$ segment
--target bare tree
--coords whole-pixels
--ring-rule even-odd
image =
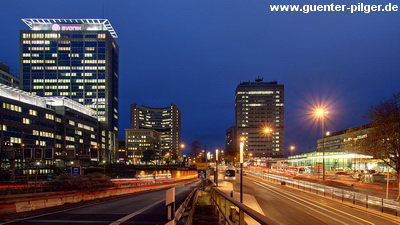
[[[354,140],[351,144],[354,149],[359,152],[373,156],[374,158],[381,159],[385,164],[394,169],[397,173],[398,178],[400,177],[400,92],[395,94],[390,98],[381,102],[369,108],[367,116],[370,121],[370,128],[366,134],[365,130],[362,134],[359,128],[349,129],[347,133],[353,133]],[[398,200],[400,197],[400,189],[397,198]],[[400,186],[400,179],[398,179],[398,185]]]

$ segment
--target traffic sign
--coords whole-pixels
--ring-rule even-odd
[[[79,166],[71,166],[71,175],[73,176],[77,176],[81,175],[81,167]]]
[[[206,170],[207,168],[207,163],[199,163],[195,164],[197,165],[197,170]]]

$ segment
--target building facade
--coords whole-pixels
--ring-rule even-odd
[[[112,163],[117,159],[118,125],[119,110],[118,110],[119,50],[115,39],[117,35],[107,19],[22,19],[30,28],[30,30],[21,30],[20,35],[20,68],[23,90],[39,96],[60,96],[67,97],[88,107],[95,111],[95,117],[101,122],[105,132],[98,146],[100,150],[102,159]]]
[[[147,163],[151,161],[156,164],[160,164],[161,158],[161,139],[162,133],[156,131],[152,129],[125,129],[126,135],[126,140],[125,144],[126,148],[127,159],[126,164],[134,164]],[[148,161],[142,159],[146,154],[147,151]]]
[[[180,147],[181,133],[181,122],[180,111],[174,103],[170,107],[162,108],[156,108],[144,106],[139,106],[135,104],[131,104],[131,129],[153,129],[161,133],[161,150],[163,155],[169,154],[172,160],[176,160],[181,157]]]
[[[244,146],[245,154],[254,157],[272,157],[276,158],[283,157],[284,149],[284,86],[275,81],[269,82],[263,82],[261,78],[257,78],[255,82],[242,82],[236,87],[235,110],[235,124],[237,132],[237,136],[236,140],[239,141],[243,137],[245,142]]]
[[[355,127],[345,130],[343,130],[331,133],[325,135],[323,139],[322,138],[317,140],[317,152],[354,152],[352,148],[353,143],[360,139],[362,139],[367,136],[371,129],[370,125],[364,125],[362,126]]]
[[[19,78],[15,76],[10,73],[10,67],[2,63],[0,63],[0,84],[2,84],[10,86],[16,88],[20,88],[20,80]]]
[[[102,131],[93,110],[65,97],[42,97],[7,86],[0,84],[0,91],[2,94],[0,97],[0,163],[3,164],[1,171],[2,175],[11,171],[13,176],[23,176],[37,173],[50,174],[72,165],[88,166],[96,163],[99,159],[98,154],[96,152]]]
[[[238,153],[238,144],[236,126],[232,126],[226,130],[226,151],[227,155],[234,156]]]

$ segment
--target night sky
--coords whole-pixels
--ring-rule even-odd
[[[0,61],[10,65],[14,74],[18,73],[19,63],[19,30],[30,29],[19,19],[26,18],[108,18],[119,36],[117,42],[120,48],[120,138],[124,138],[124,129],[129,127],[129,105],[133,103],[154,107],[166,107],[173,103],[178,105],[182,112],[182,141],[188,145],[197,138],[208,149],[225,148],[225,130],[234,124],[234,108],[235,88],[242,81],[253,81],[259,74],[266,81],[276,80],[285,86],[285,151],[291,143],[297,146],[296,152],[308,152],[316,149],[316,141],[321,135],[320,126],[307,116],[313,104],[327,104],[329,113],[326,129],[333,132],[368,123],[364,116],[368,107],[400,91],[400,13],[387,12],[365,14],[361,13],[337,12],[311,13],[307,14],[291,12],[269,12],[269,4],[329,4],[333,2],[339,4],[354,4],[356,1],[288,0],[167,0],[95,1],[91,0],[49,1],[25,1],[1,0]],[[369,1],[370,4],[385,4],[390,1]]]

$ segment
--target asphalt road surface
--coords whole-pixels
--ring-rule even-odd
[[[243,185],[243,192],[254,196],[258,202],[265,215],[275,221],[281,224],[293,225],[300,224],[300,225],[307,224],[317,225],[324,224],[347,224],[351,225],[364,224],[377,224],[381,225],[392,224],[400,224],[400,219],[393,216],[389,216],[376,211],[360,209],[350,206],[344,204],[324,197],[309,193],[286,186],[269,182],[251,175],[245,175]],[[234,184],[234,190],[239,192],[239,179]]]
[[[114,225],[125,224],[150,224],[154,225],[161,224],[165,224],[166,220],[165,194],[166,189],[152,192],[148,192],[114,199],[90,205],[54,213],[50,213],[43,215],[3,224],[28,225],[76,225],[80,224],[85,225],[91,224],[93,225],[110,224]],[[190,184],[177,186],[175,191],[176,195],[175,200],[177,209],[197,184],[197,182]]]

